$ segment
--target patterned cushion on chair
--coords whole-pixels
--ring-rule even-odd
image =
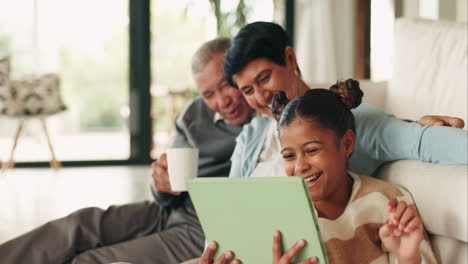
[[[15,105],[12,99],[11,91],[9,87],[9,79],[10,65],[10,61],[9,57],[4,57],[6,58],[0,58],[0,114],[10,115],[15,113],[16,112]]]
[[[51,115],[62,111],[66,109],[66,107],[62,101],[59,87],[59,77],[55,74],[47,74],[35,79],[25,80],[14,80],[10,81],[10,85],[11,93],[17,107],[15,115],[20,116]]]
[[[43,75],[38,78],[33,78],[21,80],[9,80],[10,66],[10,60],[8,56],[4,58],[0,58],[0,115],[17,116],[33,116],[42,115],[46,116],[60,112],[66,109],[66,107],[62,100],[60,90],[60,83],[58,75],[54,74],[47,74]]]
[[[0,58],[0,86],[3,86],[7,84],[9,79],[10,65],[10,61],[9,57],[4,57],[6,58]]]
[[[17,111],[16,106],[17,106],[13,99],[12,100],[11,90],[9,86],[7,85],[0,85],[0,114],[3,115],[7,115],[11,116],[15,115]]]

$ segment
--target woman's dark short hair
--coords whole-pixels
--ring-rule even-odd
[[[311,89],[301,96],[297,97],[288,103],[283,109],[277,125],[278,130],[283,127],[288,126],[299,117],[322,127],[330,129],[334,131],[338,137],[342,137],[349,128],[355,132],[355,121],[354,116],[350,110],[359,106],[362,101],[363,93],[359,86],[359,82],[355,80],[349,79],[347,81],[338,83],[330,87],[329,90],[325,89]]]
[[[233,75],[241,71],[247,64],[256,59],[261,58],[265,58],[279,65],[285,65],[285,49],[288,44],[288,37],[284,29],[277,24],[269,22],[254,22],[243,27],[232,41],[231,46],[225,54],[223,66],[224,73],[229,83],[235,87],[237,87],[232,78]]]

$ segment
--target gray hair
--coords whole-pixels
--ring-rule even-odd
[[[229,48],[231,44],[231,39],[224,37],[219,37],[204,43],[195,53],[192,59],[192,74],[196,74],[201,72],[204,68],[212,59],[215,54],[220,53],[225,53]]]

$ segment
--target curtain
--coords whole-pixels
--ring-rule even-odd
[[[338,79],[352,78],[354,74],[354,6],[353,1],[343,0],[296,0],[295,41],[295,48],[298,61],[304,80],[309,84],[334,82]]]

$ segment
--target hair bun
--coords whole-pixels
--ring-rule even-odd
[[[341,100],[346,106],[349,110],[357,107],[361,104],[364,93],[360,88],[359,81],[352,79],[348,79],[345,81],[339,81],[335,84],[330,87],[329,90],[339,95]]]
[[[281,116],[281,114],[285,106],[287,105],[288,101],[288,100],[285,93],[281,91],[274,96],[272,103],[272,111],[273,117],[278,121]]]

